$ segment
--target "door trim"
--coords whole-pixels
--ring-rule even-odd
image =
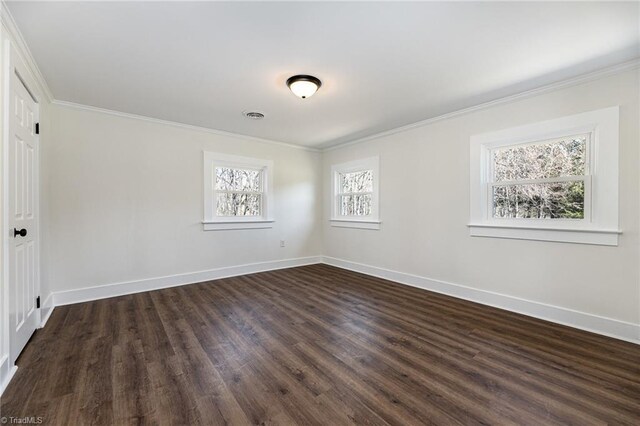
[[[2,72],[3,78],[2,85],[3,93],[2,98],[3,112],[2,117],[3,129],[2,136],[3,140],[2,159],[2,227],[4,231],[2,237],[2,264],[6,266],[2,270],[2,312],[4,323],[1,331],[3,343],[7,345],[5,349],[9,359],[9,367],[13,368],[16,360],[12,357],[9,313],[9,297],[10,293],[9,272],[9,247],[12,236],[9,231],[9,167],[10,121],[11,101],[10,97],[12,80],[17,78],[34,100],[37,118],[34,122],[39,121],[40,115],[40,103],[34,88],[38,87],[32,78],[28,68],[11,40],[5,38],[3,42],[4,66]],[[40,135],[35,135],[35,142],[38,147],[35,158],[34,199],[34,212],[36,216],[35,225],[36,229],[35,236],[35,269],[34,274],[36,294],[41,294],[40,275],[40,228]],[[41,323],[41,307],[35,311],[35,320],[39,327]]]

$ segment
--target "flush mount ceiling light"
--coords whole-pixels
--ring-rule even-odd
[[[303,99],[310,97],[320,88],[322,84],[320,80],[314,76],[306,75],[296,75],[289,78],[286,83],[292,93],[299,97]]]

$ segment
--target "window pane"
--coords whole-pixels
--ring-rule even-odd
[[[367,216],[371,214],[371,202],[372,198],[371,194],[364,194],[362,195],[351,195],[341,196],[340,205],[340,214],[343,216]]]
[[[259,216],[261,211],[261,195],[257,194],[237,193],[217,193],[216,208],[216,216]]]
[[[364,170],[359,172],[342,173],[340,174],[341,182],[341,193],[373,192],[373,170]]]
[[[258,170],[248,170],[224,167],[215,167],[216,176],[215,189],[221,191],[238,191],[261,192],[261,182],[262,172]]]
[[[575,176],[584,175],[585,171],[586,147],[586,135],[553,142],[512,147],[493,151],[494,173],[494,178],[496,182],[514,180],[552,178],[562,176]]]
[[[574,181],[572,182],[544,183],[537,184],[497,186],[493,186],[493,217],[498,218],[559,219],[584,219],[584,181]]]

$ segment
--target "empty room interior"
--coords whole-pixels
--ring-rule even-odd
[[[114,425],[640,425],[640,2],[414,2],[0,1],[0,420],[1,424]]]

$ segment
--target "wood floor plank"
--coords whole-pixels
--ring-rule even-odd
[[[425,375],[431,377],[438,374],[437,370],[429,371],[430,364],[437,366],[442,358],[440,354],[430,358],[425,358],[428,363],[421,363],[421,359],[413,359],[418,363],[414,369],[414,362],[410,362],[405,365],[400,365],[397,361],[399,354],[393,346],[375,348],[380,345],[376,335],[370,340],[361,340],[363,334],[367,333],[369,326],[365,326],[361,329],[355,328],[352,333],[347,330],[355,324],[346,321],[343,325],[344,331],[332,325],[327,325],[327,329],[332,329],[334,334],[341,336],[340,340],[333,342],[322,341],[323,345],[331,348],[331,353],[344,359],[346,364],[353,358],[357,363],[354,367],[362,367],[362,364],[374,362],[378,364],[372,375],[384,369],[389,378],[394,377],[399,381],[412,382],[414,386],[421,387],[412,377],[419,379]],[[442,376],[438,376],[439,380],[430,382],[430,387],[439,391],[433,395],[434,409],[445,409],[449,413],[457,412],[462,403],[467,400],[468,411],[476,411],[475,416],[476,421],[482,419],[477,410],[484,410],[486,401],[467,398],[467,394],[472,394],[473,389],[468,386],[474,375],[460,375],[457,380],[445,380]],[[447,399],[442,399],[439,394],[453,394],[457,389],[458,394],[449,400],[455,400],[457,404],[448,406]],[[295,311],[299,316],[313,315],[297,308],[298,304],[288,305],[289,311]],[[511,417],[515,425],[515,419],[520,420],[525,416],[523,412],[514,412]],[[411,377],[407,374],[397,372],[406,368],[416,375]],[[467,413],[463,411],[461,422],[468,422]],[[399,398],[395,396],[391,397],[393,404],[398,404]],[[368,350],[372,345],[377,352]],[[345,311],[344,315],[350,317],[351,313]],[[411,398],[413,394],[409,393],[405,397]],[[386,361],[380,361],[377,357],[382,357]],[[392,352],[393,357],[386,356]]]
[[[640,346],[325,265],[308,266],[242,276],[56,308],[44,329],[37,331],[18,360],[19,370],[0,400],[1,416],[42,417],[44,424],[63,425],[157,424],[164,425],[294,425],[531,424],[640,425]]]
[[[383,330],[378,326],[377,334],[373,335],[371,340],[364,343],[368,346],[378,346],[382,343],[383,347],[380,347],[380,353],[384,353],[393,352],[396,339],[393,335],[393,331],[387,330]],[[562,399],[564,394],[569,403],[572,396],[575,392],[575,386],[571,389],[565,392],[561,391],[554,394],[554,387],[545,383],[541,383],[544,388],[544,394],[549,396],[548,403],[555,404],[556,399]],[[507,370],[504,377],[508,379],[506,384],[510,386],[517,386],[517,383],[521,381],[523,377],[531,383],[537,383],[532,378],[525,375],[510,377],[508,373],[513,372]],[[447,369],[441,369],[441,371],[466,371],[470,378],[481,377],[477,371],[468,371],[467,365],[452,365]],[[611,409],[608,404],[601,404],[597,407],[592,406],[590,411],[595,411],[599,410],[606,413],[610,417],[615,418],[616,412]],[[578,401],[573,404],[565,404],[566,406],[577,405],[572,410],[576,418],[583,417],[582,407]],[[430,359],[426,353],[420,353],[422,359],[428,360],[430,364],[439,364],[439,358]],[[411,352],[415,352],[421,342],[414,342],[410,339],[403,339],[405,344],[413,344],[414,348]],[[414,365],[421,366],[421,358],[413,358],[406,364],[410,366]],[[364,322],[361,326],[364,333],[372,328],[368,323]],[[499,383],[502,377],[494,376],[495,381],[494,386]],[[466,393],[473,393],[471,388],[466,388]],[[523,412],[519,412],[515,418],[521,418]],[[355,331],[359,330],[352,324],[347,324],[347,326],[354,326]],[[531,401],[527,399],[526,403],[530,405]],[[591,417],[583,420],[594,420]],[[352,316],[352,312],[344,314]],[[392,342],[390,347],[386,342]],[[457,400],[464,399],[464,395]],[[630,404],[635,404],[631,400]],[[432,342],[431,338],[428,343]],[[539,402],[544,404],[544,401]]]

